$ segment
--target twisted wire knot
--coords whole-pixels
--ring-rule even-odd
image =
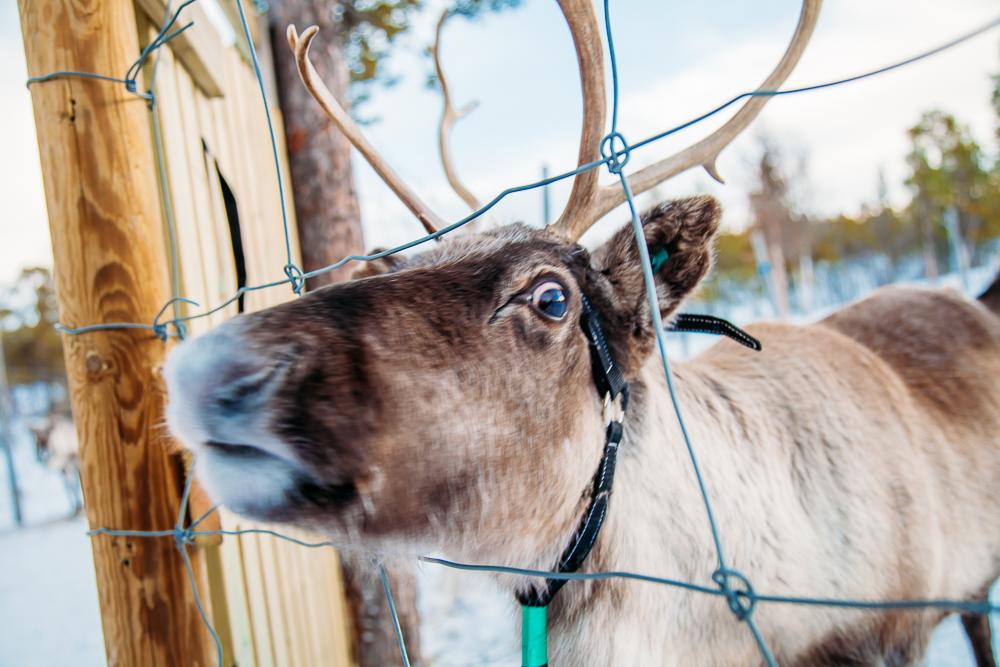
[[[182,548],[194,542],[194,526],[190,526],[185,528],[179,528],[174,531],[174,538],[179,548]]]
[[[167,342],[171,335],[168,327],[172,325],[174,329],[174,336],[180,340],[185,340],[188,332],[186,325],[184,323],[173,320],[166,322],[154,322],[151,326],[154,335],[163,342]]]
[[[630,159],[630,153],[631,147],[620,132],[615,131],[607,135],[601,140],[600,149],[602,157],[607,163],[609,171],[613,174],[620,174],[623,169]]]
[[[169,333],[168,326],[173,324],[177,337],[182,340],[186,339],[187,330],[185,325],[177,319],[172,319],[165,322],[160,322],[160,320],[169,308],[176,303],[185,303],[199,307],[198,302],[185,297],[173,297],[169,299],[155,316],[151,325],[151,329],[158,338],[165,343],[169,337]]]
[[[154,322],[152,325],[152,330],[157,337],[163,342],[166,343],[169,337],[169,332],[167,327],[167,323],[162,323]]]
[[[283,268],[284,273],[289,280],[292,287],[293,292],[298,295],[300,295],[305,284],[305,280],[303,272],[293,263],[288,263]]]
[[[754,610],[757,599],[753,588],[747,577],[737,570],[720,568],[712,574],[712,579],[719,587],[725,596],[729,607],[738,620],[742,621],[747,619]]]

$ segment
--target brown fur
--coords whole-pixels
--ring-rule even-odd
[[[920,615],[916,617],[907,612],[887,612],[878,620],[862,624],[853,630],[845,632],[835,632],[812,648],[797,660],[798,665],[816,667],[862,667],[870,665],[878,665],[886,667],[908,667],[923,664],[927,644],[934,627],[944,614]]]
[[[975,614],[962,614],[961,618],[962,624],[971,645],[976,663],[976,667],[996,667],[997,663],[993,650],[993,636],[990,616]],[[989,599],[989,586],[978,595],[983,599]]]
[[[592,383],[588,344],[579,325],[582,292],[598,310],[617,362],[625,369],[633,389],[611,508],[586,570],[633,570],[707,583],[716,564],[703,510],[660,368],[634,242],[628,225],[593,254],[546,232],[515,225],[446,241],[415,257],[366,267],[365,278],[316,291],[299,300],[240,318],[178,349],[168,367],[173,427],[196,451],[220,436],[205,436],[247,397],[267,396],[245,419],[262,420],[254,446],[261,466],[280,471],[291,487],[260,500],[224,484],[216,495],[246,514],[318,528],[344,543],[410,553],[433,550],[461,560],[550,569],[577,526],[603,443],[601,400]],[[1000,572],[1000,449],[1000,317],[948,292],[894,287],[810,325],[765,324],[752,328],[765,347],[758,355],[725,340],[676,370],[676,384],[730,561],[764,593],[855,598],[976,598]],[[760,661],[753,639],[719,599],[621,581],[569,584],[552,604],[553,659],[560,664],[743,665]],[[878,613],[760,604],[754,618],[784,665],[911,665],[920,660],[939,611]],[[642,218],[647,246],[670,253],[656,278],[661,315],[668,318],[711,268],[711,241],[721,214],[713,198],[699,197],[658,206]],[[569,312],[561,322],[542,316],[529,305],[532,285],[555,279],[565,287]],[[504,576],[500,584],[513,591],[536,581]],[[220,366],[199,376],[199,363]]]
[[[1000,275],[998,275],[988,288],[979,296],[978,301],[994,313],[1000,314]]]
[[[996,662],[993,652],[992,634],[989,617],[984,615],[970,614],[963,614],[961,618],[963,626],[971,644],[976,662],[976,667],[996,667]]]

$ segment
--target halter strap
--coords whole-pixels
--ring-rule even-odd
[[[592,483],[588,508],[576,530],[573,538],[561,554],[554,571],[560,573],[572,573],[578,571],[592,550],[605,520],[612,490],[618,452],[623,435],[623,421],[629,398],[629,389],[620,366],[615,362],[597,314],[585,296],[581,295],[582,309],[581,326],[588,340],[591,355],[593,379],[600,395],[604,396],[605,443],[601,459]],[[547,606],[568,580],[547,578],[542,589],[531,588],[526,592],[517,592],[516,597],[522,608],[522,667],[547,667]],[[729,322],[712,316],[680,314],[675,320],[671,330],[724,335],[754,350],[762,349],[759,341]]]
[[[674,331],[697,333],[725,336],[755,351],[762,351],[762,346],[759,340],[740,328],[724,319],[708,315],[698,314],[678,314],[669,330]]]
[[[581,296],[583,307],[581,325],[590,345],[594,380],[598,389],[604,396],[606,429],[603,453],[592,483],[589,505],[572,539],[561,555],[554,570],[560,573],[576,572],[581,567],[593,548],[606,516],[614,479],[617,455],[623,434],[623,419],[628,400],[628,387],[621,369],[613,358],[597,314],[585,296]],[[517,600],[525,607],[546,607],[567,581],[563,579],[547,579],[545,588],[516,593]]]

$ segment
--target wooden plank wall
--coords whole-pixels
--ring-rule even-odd
[[[156,91],[171,203],[174,211],[182,294],[206,306],[220,304],[237,290],[237,275],[220,173],[237,201],[248,285],[282,279],[286,258],[275,172],[262,104],[253,70],[235,47],[211,48],[211,53],[222,61],[209,66],[222,93],[200,83],[202,77],[191,74],[191,43],[220,41],[212,26],[202,21],[190,31],[211,31],[185,43],[183,52],[175,53],[169,46],[161,51]],[[241,535],[201,544],[207,562],[201,584],[212,609],[213,622],[223,641],[227,664],[242,667],[301,667],[350,665],[346,614],[338,557],[331,548],[309,549],[265,535]],[[290,287],[283,286],[246,294],[247,312],[294,298]],[[217,314],[190,322],[190,334],[198,335],[237,313],[236,303]],[[230,530],[260,527],[220,510],[217,526]],[[279,140],[283,142],[280,111],[272,98],[271,110]],[[320,537],[281,527],[275,529],[308,541],[321,541]],[[279,145],[286,194],[291,192],[283,145]],[[147,43],[161,17],[150,17],[142,36]],[[294,259],[299,262],[294,217],[290,221]],[[192,515],[197,516],[205,506],[192,497]],[[144,0],[139,6],[146,9],[157,4]],[[259,53],[260,59],[269,59],[270,53]],[[184,307],[185,312],[196,312],[200,309]]]

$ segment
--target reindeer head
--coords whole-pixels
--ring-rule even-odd
[[[198,474],[211,495],[237,512],[259,518],[307,525],[369,547],[404,541],[416,549],[440,548],[474,535],[480,555],[506,549],[515,530],[519,547],[532,556],[561,548],[572,529],[603,447],[602,399],[593,383],[589,343],[580,324],[584,297],[598,313],[614,358],[631,380],[649,357],[655,341],[634,237],[628,224],[591,255],[576,240],[613,203],[612,189],[598,189],[594,171],[578,176],[569,205],[558,223],[541,230],[517,224],[447,239],[420,255],[405,259],[391,256],[363,267],[364,277],[318,290],[301,299],[237,318],[175,349],[167,364],[170,426],[198,456]],[[721,209],[711,197],[696,197],[659,205],[641,217],[646,243],[652,254],[667,254],[656,275],[660,314],[668,318],[708,271]],[[596,158],[603,120],[603,80],[598,26],[590,0],[565,0],[562,4],[575,40],[583,77],[586,118],[579,159],[583,164]],[[430,231],[438,220],[372,150],[315,75],[306,54],[314,29],[299,36],[288,31],[303,80],[322,105]],[[710,162],[739,129],[726,125],[682,161],[672,157],[667,172]],[[804,10],[797,37],[808,34],[813,18]],[[527,519],[531,532],[516,528]]]

